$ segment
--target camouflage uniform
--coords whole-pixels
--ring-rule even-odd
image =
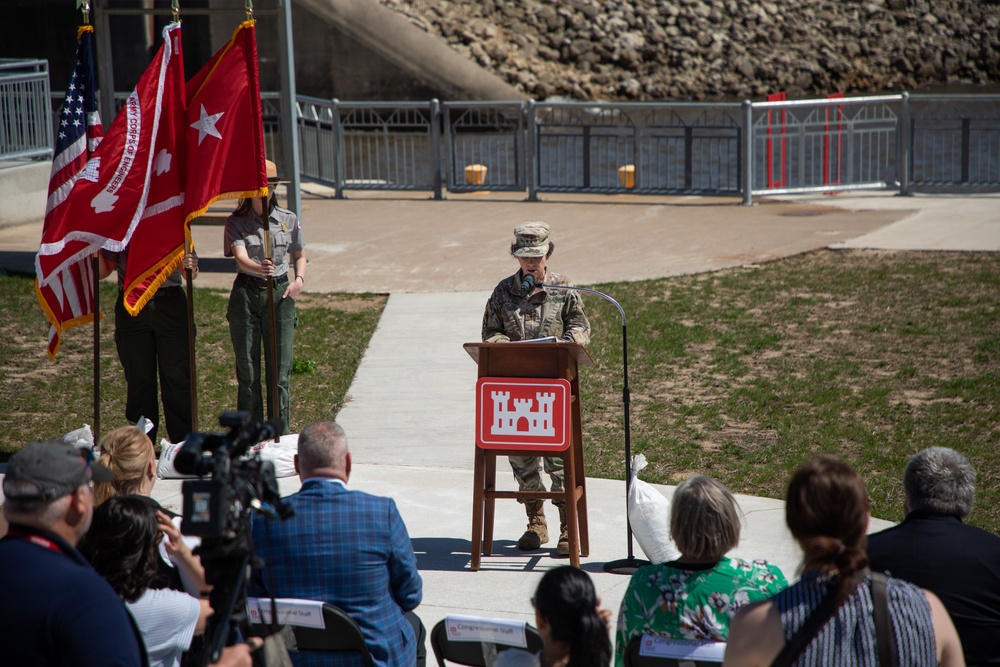
[[[518,341],[553,336],[562,341],[588,345],[590,325],[583,308],[582,299],[577,291],[533,289],[529,295],[521,290],[523,276],[520,269],[517,273],[501,281],[494,290],[486,305],[482,328],[483,342],[497,342]],[[563,491],[563,461],[561,457],[511,456],[509,460],[520,490],[546,491],[541,476],[542,465],[551,479],[552,491]],[[551,272],[546,275],[545,283],[555,285],[572,285],[571,281],[565,277]],[[564,500],[554,500],[554,505],[564,507]]]

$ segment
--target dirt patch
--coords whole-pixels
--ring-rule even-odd
[[[337,294],[302,293],[296,303],[298,308],[307,308],[318,307],[341,311],[347,313],[357,313],[381,310],[384,306],[387,297],[382,299],[360,298],[351,295]]]

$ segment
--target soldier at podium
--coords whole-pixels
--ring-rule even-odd
[[[482,328],[482,341],[487,342],[520,341],[552,337],[558,340],[588,345],[590,327],[579,293],[575,291],[541,288],[536,285],[572,285],[568,278],[548,271],[547,260],[553,254],[554,244],[549,240],[550,232],[549,225],[543,222],[527,222],[516,226],[510,252],[520,263],[519,271],[498,283],[486,305]],[[509,458],[520,491],[545,491],[541,475],[542,466],[551,479],[551,491],[563,491],[563,460],[557,457],[518,456]],[[527,529],[517,542],[520,550],[534,550],[549,541],[542,500],[518,500],[525,505],[528,522]],[[556,551],[560,555],[569,555],[566,512],[564,500],[554,500],[560,515],[560,533]]]

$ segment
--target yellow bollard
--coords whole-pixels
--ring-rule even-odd
[[[632,189],[635,185],[635,166],[630,164],[621,166],[618,169],[618,176],[622,186],[627,189]]]
[[[464,170],[466,184],[479,186],[484,184],[488,168],[484,165],[480,164],[473,164],[465,167]]]

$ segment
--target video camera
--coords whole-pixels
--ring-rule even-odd
[[[274,419],[265,423],[251,423],[249,412],[225,412],[219,417],[220,425],[230,427],[229,433],[191,433],[175,456],[174,464],[179,473],[199,476],[212,475],[210,480],[185,481],[183,485],[183,533],[189,535],[232,539],[240,535],[245,524],[245,514],[252,510],[283,519],[290,516],[290,511],[281,500],[273,463],[254,458],[240,459],[253,445],[276,436],[284,428],[281,419]]]
[[[285,428],[279,418],[265,423],[252,422],[248,411],[224,412],[219,419],[221,425],[229,428],[229,433],[190,433],[175,456],[174,465],[179,473],[204,477],[210,475],[211,479],[189,480],[183,483],[183,534],[201,537],[203,542],[195,550],[205,569],[206,581],[213,586],[209,601],[215,613],[209,619],[205,634],[206,642],[205,661],[216,660],[225,646],[235,640],[235,629],[245,624],[246,590],[252,563],[252,542],[249,531],[250,513],[257,513],[284,520],[293,515],[293,509],[281,500],[273,462],[245,456],[251,446],[278,436]]]

